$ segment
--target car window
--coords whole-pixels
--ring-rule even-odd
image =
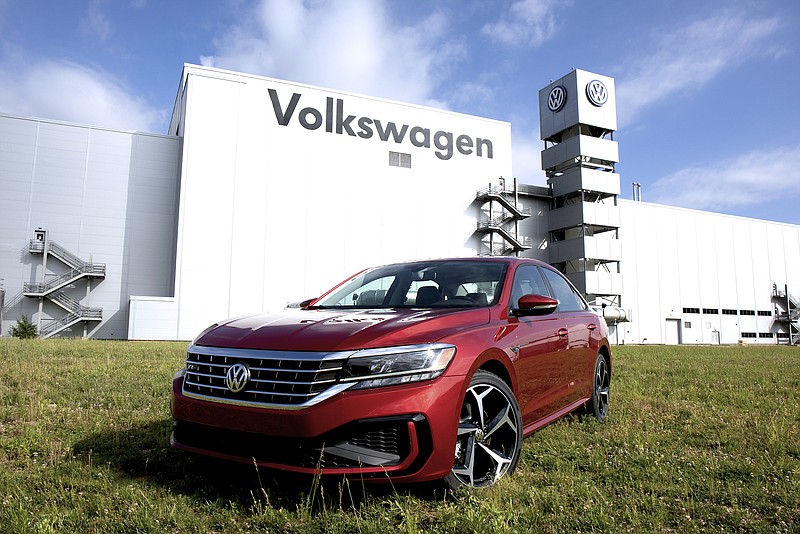
[[[518,301],[521,296],[528,294],[535,294],[549,296],[549,292],[540,272],[539,266],[534,265],[525,265],[518,268],[515,273],[511,297],[510,308],[518,308]]]
[[[410,306],[417,305],[417,298],[420,293],[424,296],[420,300],[420,305],[427,305],[433,302],[441,299],[441,290],[437,284],[432,281],[413,281],[410,285],[405,298],[404,304]],[[429,291],[424,289],[420,292],[420,289],[428,287],[433,288]],[[426,292],[428,295],[428,302],[424,301]]]
[[[366,307],[377,306],[382,304],[387,292],[395,280],[395,276],[386,276],[371,281],[362,286],[355,291],[346,293],[332,304],[336,306],[349,306]]]
[[[501,292],[507,264],[491,261],[431,260],[406,264],[393,264],[364,271],[344,282],[314,303],[313,308],[384,308],[407,307],[484,307],[493,305]]]
[[[550,269],[542,269],[544,275],[553,291],[553,297],[559,301],[559,305],[556,311],[573,311],[584,310],[585,306],[584,302],[562,275]]]

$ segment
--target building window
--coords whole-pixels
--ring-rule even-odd
[[[685,313],[690,314],[688,313],[698,314],[700,313],[700,309],[698,308],[683,308],[683,313]]]
[[[757,311],[758,316],[771,317],[772,315],[772,311],[766,310],[758,310],[758,313]]]
[[[756,315],[755,310],[740,310],[740,315],[745,316],[754,316]]]
[[[757,336],[758,335],[754,332],[742,332],[741,335],[742,338],[756,338]]]
[[[789,338],[789,334],[785,332],[777,332],[777,338],[780,339],[787,339]]]
[[[763,332],[761,333],[759,333],[759,338],[766,339],[773,339],[774,337],[775,336],[771,333],[767,333]]]
[[[389,165],[392,166],[406,168],[411,168],[411,154],[389,151]]]
[[[725,315],[737,315],[737,311],[732,309],[722,309],[722,314]]]
[[[684,328],[688,329],[692,329],[691,328],[692,323],[687,321],[688,322],[684,322]]]
[[[703,314],[719,314],[719,310],[717,309],[703,308]]]

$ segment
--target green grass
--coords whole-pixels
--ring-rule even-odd
[[[689,532],[695,531],[800,532],[800,349],[785,347],[619,347],[615,349],[611,412],[606,425],[574,415],[526,439],[517,473],[489,490],[446,494],[434,485],[414,488],[363,487],[360,482],[294,477],[188,456],[169,449],[169,393],[172,374],[182,365],[186,344],[77,340],[0,340],[0,532],[234,532],[238,531],[303,532],[572,532],[576,531]]]

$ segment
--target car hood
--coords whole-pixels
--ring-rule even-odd
[[[430,310],[410,309],[336,310],[287,310],[279,315],[265,313],[231,319],[207,329],[193,342],[198,345],[254,349],[312,351],[334,351],[435,342],[460,331],[488,323],[490,315],[489,308],[473,309],[434,309]]]

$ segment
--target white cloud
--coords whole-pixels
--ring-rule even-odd
[[[507,45],[528,46],[538,46],[553,36],[559,28],[555,14],[556,8],[571,5],[572,1],[546,0],[518,0],[495,22],[484,25],[481,31],[492,39]]]
[[[621,123],[630,122],[646,108],[676,94],[696,91],[725,71],[735,67],[752,58],[767,55],[777,56],[782,51],[766,46],[766,40],[779,29],[780,21],[777,17],[757,19],[749,17],[744,13],[727,12],[688,25],[660,38],[655,49],[651,52],[638,57],[623,68],[623,74],[617,80],[617,95],[618,109]]]
[[[7,80],[14,79],[14,84],[0,84],[0,111],[9,114],[44,118],[111,128],[153,132],[162,125],[167,111],[154,109],[141,99],[132,95],[129,89],[119,80],[101,70],[65,61],[44,61],[32,64],[28,62],[6,61],[0,64],[0,78]]]
[[[89,6],[86,15],[81,24],[81,29],[85,34],[97,36],[103,42],[111,35],[112,31],[111,23],[103,10],[99,0],[93,0]]]
[[[541,168],[541,151],[544,143],[540,140],[538,128],[533,131],[528,131],[524,132],[516,130],[512,130],[512,156],[513,174],[523,183],[541,186],[546,186],[546,177]]]
[[[447,73],[447,64],[464,56],[464,43],[446,38],[446,17],[436,12],[414,26],[399,27],[387,18],[384,3],[372,0],[261,0],[251,12],[244,14],[241,22],[215,41],[216,54],[201,58],[201,64],[291,80],[415,103],[442,105],[431,98],[435,89]]]
[[[775,203],[788,198],[800,198],[800,146],[753,151],[726,162],[716,162],[703,167],[689,167],[658,179],[654,184],[648,200],[658,203],[707,210],[718,210]]]
[[[484,83],[468,81],[459,84],[454,91],[450,94],[448,99],[454,107],[465,106],[472,103],[476,103],[481,104],[490,103],[495,96],[495,92],[492,87]]]

